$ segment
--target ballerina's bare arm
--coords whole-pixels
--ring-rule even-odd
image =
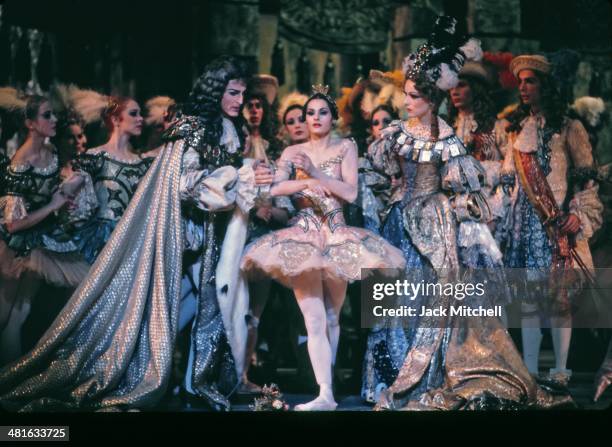
[[[270,192],[270,196],[288,196],[301,191],[307,188],[313,183],[313,179],[293,180],[289,180],[292,168],[292,162],[291,160],[295,153],[295,146],[288,146],[283,152],[277,163],[277,171]]]
[[[5,206],[5,226],[8,232],[12,234],[32,227],[43,221],[47,216],[63,207],[67,202],[68,199],[58,190],[53,195],[50,202],[44,206],[30,213],[25,212],[25,207],[21,206],[21,212],[7,212],[6,208],[10,208],[10,200]],[[13,198],[9,196],[10,199],[14,199]]]

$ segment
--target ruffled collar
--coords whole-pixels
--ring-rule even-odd
[[[239,137],[232,121],[225,117],[222,117],[222,122],[223,132],[220,141],[220,145],[225,147],[227,151],[231,154],[233,154],[237,152],[241,146]]]
[[[475,119],[473,112],[468,114],[458,114],[454,124],[456,134],[465,144],[469,144],[472,140],[472,135],[476,132],[478,128],[478,124]]]
[[[421,124],[419,120],[415,118],[412,118],[407,121],[403,121],[399,124],[402,131],[415,139],[427,141],[431,140],[431,126]],[[444,139],[453,135],[454,131],[444,120],[437,116],[438,121],[439,133],[438,139]]]
[[[539,145],[539,130],[543,129],[545,125],[545,118],[540,114],[532,114],[521,121],[521,130],[514,143],[514,147],[521,152],[528,153],[537,152]]]
[[[16,173],[20,173],[25,172],[31,170],[31,172],[42,175],[47,175],[55,173],[59,169],[58,164],[58,160],[57,153],[53,152],[52,159],[48,166],[41,168],[33,166],[29,161],[19,164],[10,164],[10,170]]]

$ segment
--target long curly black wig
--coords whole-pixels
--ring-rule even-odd
[[[535,75],[540,81],[540,89],[541,101],[540,110],[546,121],[546,125],[556,132],[560,131],[567,113],[568,106],[561,95],[557,87],[553,78],[547,75],[534,71]],[[525,104],[521,103],[517,109],[508,116],[509,125],[506,130],[509,132],[517,132],[521,130],[521,121],[530,114],[530,106]]]
[[[211,145],[215,145],[219,143],[223,131],[221,101],[229,80],[240,80],[247,84],[251,73],[247,63],[232,56],[222,56],[213,60],[206,66],[202,75],[197,79],[183,108],[183,113],[200,117],[206,125],[205,142]]]
[[[491,88],[484,81],[472,76],[460,76],[460,80],[466,81],[470,86],[472,101],[472,109],[476,123],[478,123],[478,132],[488,132],[494,128],[497,113],[495,103],[490,93]],[[453,105],[452,101],[448,101],[449,120],[452,124],[458,116],[458,109]]]
[[[262,138],[270,143],[270,146],[268,150],[268,155],[271,159],[275,159],[280,156],[281,144],[276,136],[279,128],[279,123],[276,111],[273,108],[269,103],[264,93],[256,92],[251,92],[247,90],[243,105],[243,109],[249,101],[253,99],[259,100],[263,110],[263,115],[261,124],[259,129]]]

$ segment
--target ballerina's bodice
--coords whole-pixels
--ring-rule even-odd
[[[8,167],[6,178],[6,194],[12,196],[21,197],[23,201],[26,211],[30,213],[42,207],[50,202],[53,194],[59,185],[60,181],[57,156],[54,156],[50,165],[44,168],[38,168],[26,163],[22,165]]]
[[[146,173],[154,158],[144,158],[134,161],[120,160],[111,156],[107,152],[101,151],[97,153],[87,153],[80,155],[74,164],[75,168],[84,170],[91,175],[95,191],[98,198],[99,206],[96,215],[98,219],[116,221],[120,219],[128,205],[137,188],[139,181]]]
[[[332,230],[339,225],[345,225],[345,220],[342,212],[343,202],[334,195],[328,196],[307,188],[302,191],[291,196],[292,204],[298,212],[297,218],[301,220],[308,220],[314,222],[319,228],[322,223],[327,223]],[[321,172],[330,177],[337,180],[342,180],[341,169],[342,161],[346,153],[346,149],[343,149],[341,153],[319,164],[318,167]],[[295,176],[296,180],[305,180],[311,178],[302,170],[297,168]]]

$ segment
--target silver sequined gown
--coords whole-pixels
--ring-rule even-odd
[[[489,215],[488,204],[482,192],[484,169],[475,159],[467,155],[464,146],[445,122],[439,118],[440,135],[435,143],[429,140],[429,127],[419,126],[417,121],[391,123],[374,146],[372,156],[374,167],[392,175],[401,169],[409,193],[393,207],[385,223],[394,242],[402,248],[407,260],[407,272],[412,280],[421,275],[428,281],[443,283],[457,281],[456,273],[460,268],[474,275],[487,268],[487,295],[501,305],[508,297],[502,270],[502,256],[486,225]],[[499,320],[494,318],[475,318],[470,322],[457,316],[422,316],[409,328],[382,327],[371,332],[365,361],[363,395],[367,398],[379,390],[377,409],[431,410],[488,409],[527,407],[547,407],[568,402],[566,396],[556,399],[539,388],[527,370],[511,338]],[[448,306],[453,297],[418,295],[415,302],[431,307]],[[385,390],[377,389],[380,382],[390,386]],[[472,299],[464,304],[478,305],[479,301]],[[403,349],[394,349],[397,342]],[[471,280],[462,275],[461,281]]]

